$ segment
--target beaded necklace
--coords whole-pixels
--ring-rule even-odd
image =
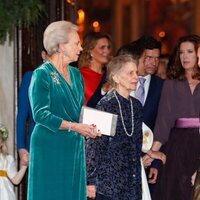
[[[119,107],[120,114],[122,122],[123,128],[127,136],[131,137],[133,135],[134,127],[134,118],[133,107],[133,103],[130,97],[129,101],[130,99],[131,111],[132,125],[132,130],[130,134],[128,133],[126,128],[125,125],[123,116],[122,111],[121,105],[119,100],[116,94],[116,91],[114,91],[114,95],[118,103]]]

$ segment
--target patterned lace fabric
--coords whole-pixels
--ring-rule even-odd
[[[119,111],[119,106],[113,92],[111,92],[101,100],[97,106],[98,110],[103,110],[118,115],[118,118],[116,134],[114,137],[102,136],[96,139],[88,139],[86,143],[87,171],[87,177],[88,185],[95,184],[97,188],[97,192],[114,200],[142,200],[141,193],[141,168],[140,161],[142,142],[142,107],[138,100],[131,97],[133,102],[134,120],[134,131],[131,137],[127,136],[124,130],[121,119]],[[131,108],[130,101],[124,98],[117,93],[116,93],[122,107],[122,112],[124,120],[125,125],[128,132],[131,132],[132,127],[131,116]]]

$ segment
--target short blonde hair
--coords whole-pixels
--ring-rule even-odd
[[[57,52],[58,50],[58,45],[61,43],[67,43],[69,40],[69,33],[74,30],[77,31],[78,31],[78,26],[68,21],[57,21],[48,25],[44,32],[43,39],[43,44],[49,56]]]
[[[134,63],[137,67],[138,63],[138,60],[134,58],[130,55],[120,55],[115,57],[108,63],[107,68],[107,78],[110,84],[114,87],[115,87],[115,83],[116,84],[113,78],[122,68],[123,70],[123,66],[127,63]]]

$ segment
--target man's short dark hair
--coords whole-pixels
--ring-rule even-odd
[[[161,50],[161,42],[157,40],[157,39],[152,36],[146,35],[145,35],[140,38],[138,40],[139,43],[144,46],[144,49],[148,49],[152,50],[153,49],[157,49]]]

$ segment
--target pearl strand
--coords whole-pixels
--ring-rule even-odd
[[[134,127],[134,117],[133,108],[133,104],[131,99],[130,97],[131,111],[132,125],[132,130],[130,134],[128,133],[126,127],[125,126],[124,119],[122,114],[122,110],[120,102],[116,94],[116,91],[114,91],[114,95],[118,103],[119,107],[120,114],[122,122],[123,128],[127,136],[131,137],[133,135]]]

